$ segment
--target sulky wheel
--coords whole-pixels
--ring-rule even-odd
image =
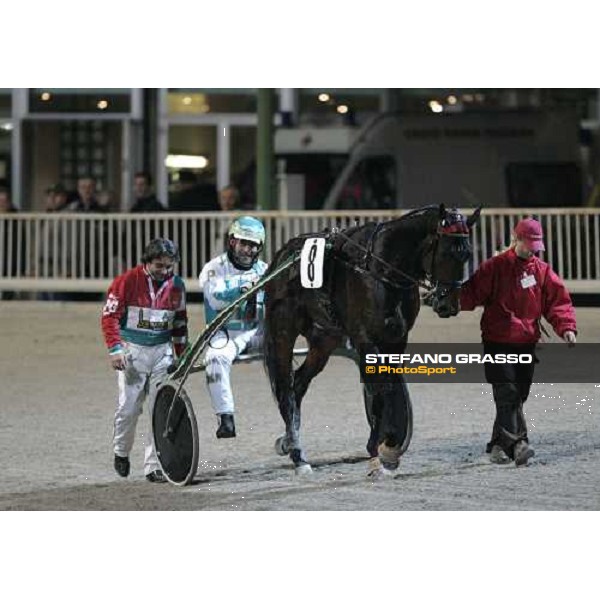
[[[156,452],[162,471],[169,482],[178,486],[184,486],[192,482],[197,470],[199,451],[197,423],[191,402],[183,387],[176,398],[177,386],[172,383],[165,383],[160,388],[156,397],[152,418],[152,430]]]

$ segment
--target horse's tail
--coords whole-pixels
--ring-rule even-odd
[[[282,357],[279,353],[293,350],[293,340],[281,336],[293,336],[293,327],[290,322],[295,317],[288,312],[282,313],[289,304],[290,297],[298,293],[299,283],[299,267],[295,259],[285,271],[268,283],[265,289],[266,294],[263,344],[264,364],[274,396],[278,400],[280,393],[285,395],[291,383],[285,374],[287,368],[282,363]],[[288,241],[275,255],[264,276],[266,277],[286,261],[294,257],[298,259],[304,240],[297,237]],[[285,334],[281,329],[282,320],[284,324]],[[285,343],[286,339],[292,346],[290,348]]]
[[[277,363],[276,334],[270,322],[270,313],[272,309],[272,306],[267,306],[267,313],[265,316],[263,330],[264,328],[263,347],[263,364],[269,380],[274,399],[277,400]]]

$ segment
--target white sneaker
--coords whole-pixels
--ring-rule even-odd
[[[490,462],[497,464],[506,464],[512,461],[511,460],[502,448],[498,445],[494,445],[491,450],[490,457]]]

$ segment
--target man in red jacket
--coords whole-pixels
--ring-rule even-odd
[[[112,368],[117,371],[119,393],[114,425],[114,468],[121,477],[128,477],[130,469],[129,455],[133,445],[136,426],[145,396],[149,397],[149,411],[152,415],[156,393],[174,359],[174,353],[178,356],[183,352],[187,341],[187,319],[185,289],[183,281],[173,274],[174,263],[179,260],[179,249],[172,241],[158,238],[150,242],[143,252],[142,264],[117,277],[110,286],[102,317],[102,328]],[[147,480],[154,483],[165,481],[156,456],[151,430],[146,444],[144,470]]]
[[[536,219],[528,218],[520,221],[514,231],[514,242],[508,250],[484,262],[462,288],[460,300],[462,310],[472,310],[478,306],[485,306],[480,323],[485,354],[508,353],[533,353],[540,336],[540,320],[542,316],[551,324],[557,335],[571,346],[575,344],[577,331],[575,313],[569,294],[562,281],[549,265],[538,258],[537,253],[544,250],[542,226]],[[535,452],[528,444],[527,427],[523,411],[523,403],[527,400],[534,373],[534,364],[503,364],[485,363],[486,380],[492,385],[496,411],[496,416],[491,439],[486,449],[492,462],[500,464],[514,460],[517,466],[526,464]]]

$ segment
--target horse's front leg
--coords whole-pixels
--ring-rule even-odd
[[[363,392],[367,417],[371,430],[367,446],[370,458],[368,475],[374,477],[398,469],[400,456],[406,452],[411,441],[413,425],[412,416],[412,407],[407,386],[403,380],[396,383],[383,383],[365,384]]]
[[[413,423],[411,402],[408,387],[400,374],[398,382],[390,383],[382,392],[384,397],[380,428],[380,443],[378,447],[378,453],[384,467],[392,470],[398,467],[400,456],[405,453],[409,446],[412,436]]]
[[[367,476],[372,479],[376,479],[391,472],[385,467],[379,455],[379,448],[381,441],[381,432],[383,405],[383,398],[379,390],[381,384],[371,384],[367,383],[363,385],[363,395],[367,420],[370,428],[370,432],[366,448],[370,458],[368,465]]]
[[[378,457],[379,433],[379,426],[381,418],[381,402],[374,392],[372,385],[367,384],[363,384],[363,397],[367,419],[370,429],[369,437],[366,448],[371,458]]]
[[[367,443],[366,448],[370,458],[368,466],[367,477],[375,479],[390,472],[383,465],[379,453],[379,446],[381,442],[381,430],[383,409],[382,384],[372,383],[363,383],[363,397],[367,421],[370,429],[369,437]],[[353,348],[361,348],[363,352],[377,353],[378,349],[364,335],[364,331],[362,334],[357,336],[352,339]],[[362,379],[360,357],[357,352],[353,358]]]

